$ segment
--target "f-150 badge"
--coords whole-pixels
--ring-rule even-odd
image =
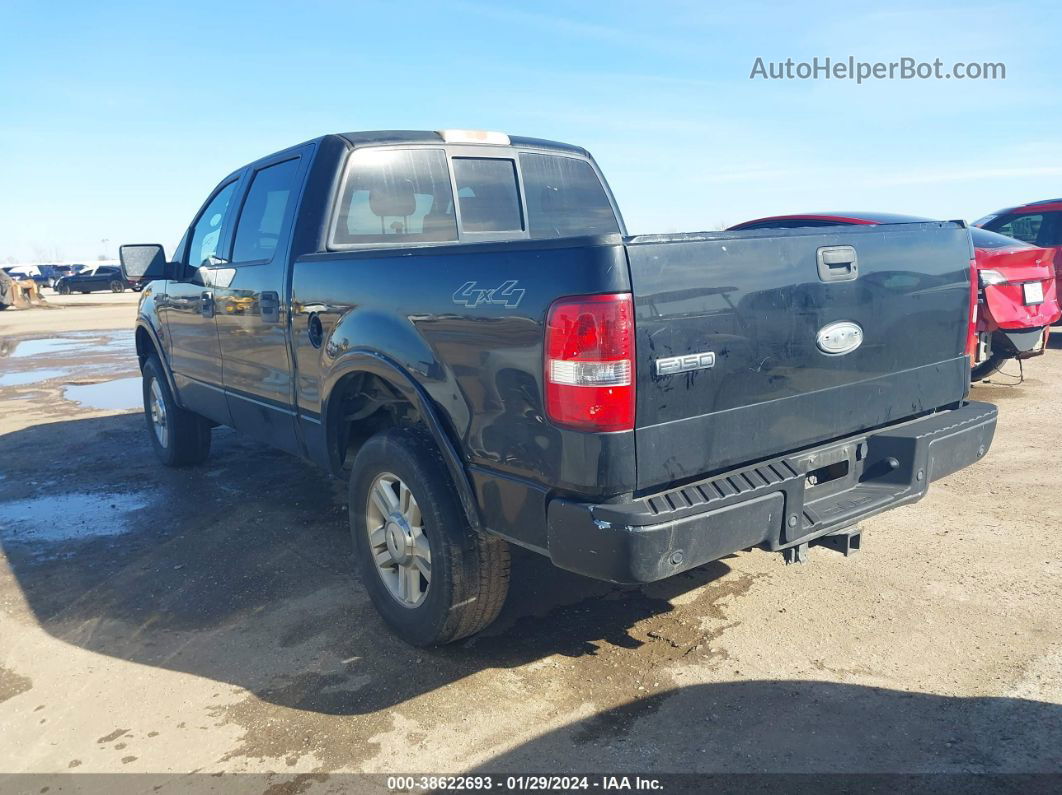
[[[711,368],[715,366],[716,356],[714,352],[709,351],[681,356],[656,359],[656,372],[657,376],[673,375],[698,370]]]

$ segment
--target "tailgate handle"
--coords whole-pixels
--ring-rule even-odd
[[[849,281],[856,279],[858,275],[858,260],[856,250],[852,245],[819,247],[817,251],[817,262],[819,278],[824,282]]]

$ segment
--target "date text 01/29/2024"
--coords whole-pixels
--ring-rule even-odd
[[[398,792],[450,790],[479,791],[501,790],[506,791],[659,791],[663,789],[663,783],[659,778],[621,775],[582,776],[532,775],[517,775],[501,776],[488,774],[465,776],[389,776],[386,782],[389,791]]]

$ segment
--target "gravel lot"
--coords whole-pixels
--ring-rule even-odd
[[[24,772],[269,773],[262,781],[289,791],[328,789],[342,772],[615,771],[1062,772],[1062,561],[1059,556],[1062,345],[1027,363],[1025,382],[1002,375],[974,388],[974,398],[999,403],[1001,420],[993,449],[984,461],[935,485],[926,500],[864,523],[863,551],[851,558],[813,547],[808,565],[786,567],[780,556],[752,550],[647,588],[622,588],[570,576],[529,553],[515,555],[511,596],[499,623],[477,638],[441,650],[413,650],[388,635],[353,573],[343,484],[293,458],[219,429],[210,463],[198,470],[168,471],[155,462],[145,436],[131,328],[137,297],[127,294],[51,299],[60,308],[4,312],[0,319],[0,775]],[[170,775],[162,788],[183,790],[191,781]]]

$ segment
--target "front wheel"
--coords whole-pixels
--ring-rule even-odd
[[[110,288],[113,293],[120,293],[124,292],[125,288],[124,284],[118,280],[110,282]]]
[[[211,441],[211,428],[206,419],[177,405],[169,388],[161,363],[156,356],[151,356],[143,366],[143,396],[145,415],[151,443],[163,465],[175,467],[203,464],[209,454]]]
[[[58,289],[59,294],[64,295],[71,295],[71,288],[65,284],[61,284]]]
[[[365,443],[355,458],[350,481],[349,504],[351,530],[361,578],[375,607],[394,633],[415,647],[444,644],[478,632],[490,624],[499,614],[508,590],[510,560],[507,544],[501,539],[476,532],[470,526],[454,492],[451,479],[440,454],[430,437],[420,429],[394,428],[376,435]]]

